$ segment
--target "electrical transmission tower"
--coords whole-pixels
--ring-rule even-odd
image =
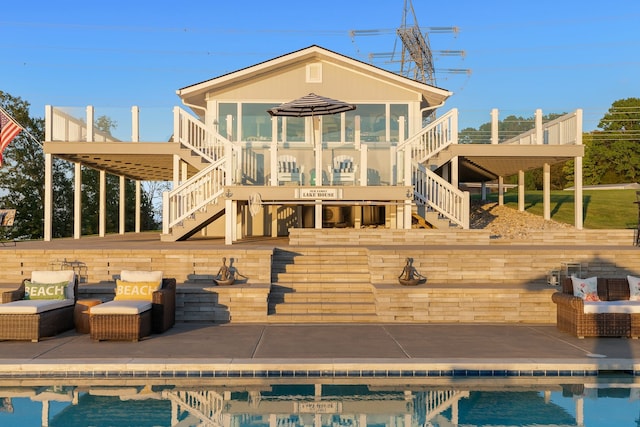
[[[396,32],[402,44],[402,51],[400,61],[400,73],[415,80],[435,86],[435,70],[433,62],[433,57],[427,33],[423,35],[417,21],[411,0],[405,0],[402,24]],[[413,21],[413,24],[407,24],[407,18],[409,7]]]
[[[394,72],[420,82],[436,86],[436,71],[434,64],[434,54],[440,56],[464,56],[466,52],[457,50],[440,50],[432,51],[429,41],[428,33],[458,33],[458,27],[428,27],[425,31],[419,26],[411,0],[405,0],[401,26],[397,28],[395,32],[401,45],[401,51],[399,57],[396,51],[397,41],[393,52],[377,53],[369,53],[369,59],[372,63],[379,58],[386,59],[385,63],[399,63],[399,70]],[[388,30],[357,30],[351,31],[352,40],[357,35],[367,36],[371,35],[384,34]],[[448,68],[436,70],[439,72],[458,74],[471,74],[469,69],[456,69]]]

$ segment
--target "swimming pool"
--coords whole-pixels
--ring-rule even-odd
[[[640,418],[640,382],[632,376],[600,377],[548,378],[450,378],[394,381],[389,379],[318,379],[297,380],[223,379],[170,381],[166,379],[124,380],[82,380],[70,385],[68,381],[40,381],[36,380],[6,381],[0,384],[0,426],[34,426],[66,427],[87,426],[174,426],[265,427],[381,427],[520,426],[616,426],[637,425]]]

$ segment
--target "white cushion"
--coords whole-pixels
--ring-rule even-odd
[[[134,300],[126,300],[124,301],[110,301],[105,303],[90,307],[90,314],[131,314],[135,315],[152,309],[152,304],[150,301]]]
[[[34,314],[41,313],[55,309],[74,305],[74,301],[71,299],[67,299],[63,300],[21,300],[10,302],[11,303],[0,304],[0,314]]]
[[[600,302],[584,301],[584,313],[587,314],[621,313],[633,314],[634,313],[640,313],[640,301],[612,301]]]
[[[640,277],[636,277],[629,275],[628,274],[627,279],[629,285],[630,293],[630,300],[633,301],[640,301]]]
[[[160,284],[162,283],[163,275],[163,271],[138,271],[122,270],[120,276],[120,280],[130,282],[156,282]]]
[[[586,301],[600,301],[598,294],[597,285],[597,277],[592,277],[584,279],[576,277],[572,275],[571,278],[573,287],[574,295],[581,298]]]
[[[51,271],[32,271],[31,276],[31,283],[48,284],[56,284],[67,280],[69,283],[66,290],[66,298],[74,300],[74,288],[75,274],[73,270],[53,270]]]

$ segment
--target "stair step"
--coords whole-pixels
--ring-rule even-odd
[[[372,287],[370,283],[359,282],[347,283],[323,282],[315,282],[293,282],[289,283],[283,282],[277,282],[277,285],[272,285],[271,293],[289,293],[320,292],[330,293],[335,292],[345,293],[358,292],[363,292],[372,293]]]
[[[377,315],[365,314],[283,314],[272,314],[267,317],[267,321],[270,323],[346,323],[374,323],[379,321]]]
[[[375,298],[371,292],[352,292],[346,293],[334,292],[318,291],[316,292],[284,292],[280,293],[276,292],[272,292],[268,302],[277,303],[301,303],[305,302],[314,303],[350,303],[354,302],[359,303],[375,303]]]
[[[342,264],[324,265],[310,264],[290,264],[286,265],[273,265],[271,270],[275,273],[306,273],[304,274],[313,273],[324,273],[331,269],[332,274],[339,274],[354,273],[369,274],[369,268],[368,264],[356,264],[354,265]]]
[[[352,302],[342,303],[337,302],[321,303],[315,303],[304,302],[300,303],[292,303],[280,304],[275,307],[274,314],[321,314],[325,313],[330,314],[376,314],[376,307],[374,303],[356,303]]]
[[[276,282],[281,283],[323,283],[327,284],[334,283],[369,283],[369,273],[361,273],[337,274],[330,272],[325,273],[280,273],[273,276],[277,279]]]

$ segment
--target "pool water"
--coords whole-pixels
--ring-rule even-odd
[[[197,385],[193,382],[173,383],[87,382],[71,385],[49,384],[29,385],[4,383],[0,385],[0,427],[50,426],[55,427],[94,426],[99,427],[147,426],[290,427],[370,427],[533,426],[578,426],[599,427],[640,425],[640,385],[632,381],[613,382],[598,378],[584,378],[582,382],[575,379],[570,383],[557,383],[533,379],[529,381],[489,380],[395,383],[387,381],[352,383],[348,381],[323,383],[319,382],[273,383],[262,381],[243,383],[230,381]]]

